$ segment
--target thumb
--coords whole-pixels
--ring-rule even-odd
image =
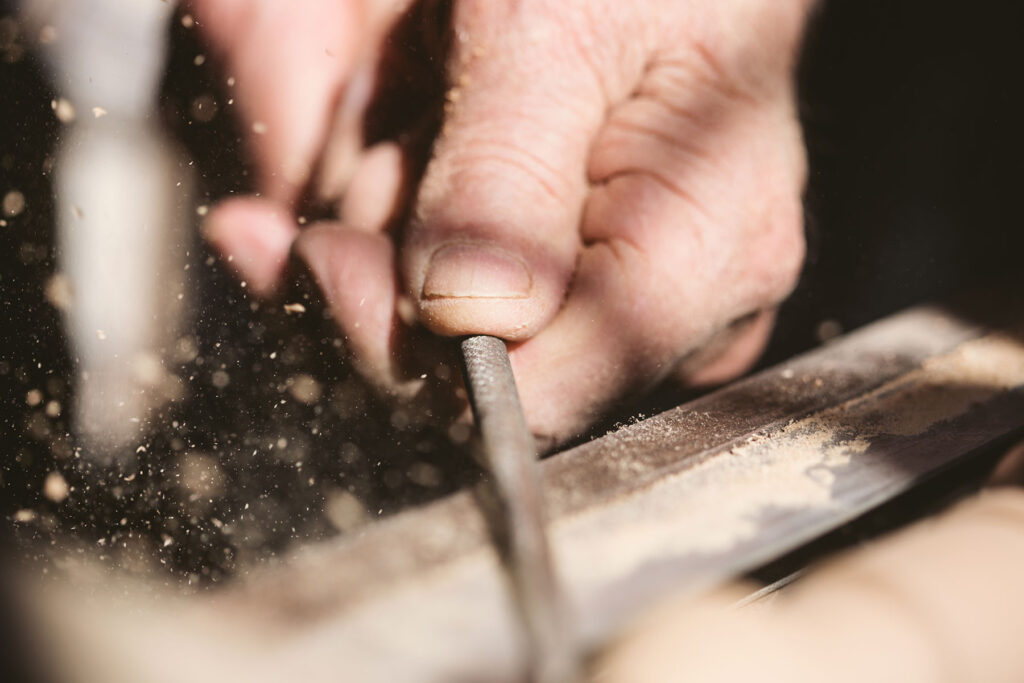
[[[445,123],[424,176],[401,255],[402,272],[423,324],[442,335],[491,334],[515,341],[533,336],[558,310],[571,278],[579,247],[578,225],[586,189],[586,157],[591,139],[605,114],[604,94],[590,66],[579,52],[568,49],[564,30],[517,2],[459,3],[453,16],[455,43],[449,69],[451,87],[446,96]]]

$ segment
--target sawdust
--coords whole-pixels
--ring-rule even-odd
[[[69,494],[69,486],[67,482],[60,472],[51,471],[44,480],[43,493],[46,498],[55,503],[59,503],[65,500]]]
[[[635,499],[585,512],[555,524],[560,563],[575,592],[614,582],[614,577],[629,575],[651,559],[722,553],[754,537],[763,516],[784,510],[834,507],[840,504],[832,495],[846,465],[867,451],[878,436],[908,436],[923,433],[939,423],[964,414],[972,406],[1013,388],[1024,386],[1024,345],[1011,335],[995,334],[966,343],[863,396],[763,434],[757,434],[694,467],[664,479],[630,496],[643,495],[643,505],[635,505]]]
[[[908,436],[922,433],[936,423],[963,413],[973,405],[991,398],[995,394],[1024,384],[1024,347],[1019,340],[1008,334],[995,334],[963,344],[950,353],[930,359],[918,370],[891,384],[881,388],[846,407],[850,412],[866,412],[863,420],[873,423],[876,433]]]
[[[25,209],[26,203],[24,195],[19,190],[12,190],[4,194],[0,207],[4,216],[8,218],[12,218],[18,216]]]

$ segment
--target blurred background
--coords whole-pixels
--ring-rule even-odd
[[[20,22],[10,1],[0,3],[0,517],[19,558],[48,567],[51,547],[95,549],[109,565],[159,573],[188,590],[199,590],[275,558],[292,544],[349,532],[379,516],[444,495],[476,479],[479,470],[458,448],[463,439],[378,402],[342,360],[342,345],[307,288],[295,287],[304,313],[257,301],[230,275],[195,233],[206,208],[220,197],[250,188],[248,168],[227,84],[207,57],[189,18],[166,11],[153,30],[168,41],[169,60],[154,76],[158,105],[137,105],[104,134],[123,140],[128,126],[141,136],[134,149],[157,144],[160,171],[180,188],[155,215],[175,218],[182,229],[151,256],[160,268],[139,272],[132,253],[97,255],[94,266],[120,295],[95,315],[110,315],[144,278],[155,293],[172,297],[151,326],[163,336],[138,347],[135,402],[82,401],[89,381],[69,339],[70,290],[59,222],[90,219],[89,211],[56,198],[64,154],[76,132],[114,120],[112,112],[76,111],[45,61],[61,37],[52,25]],[[1020,50],[1024,11],[1014,2],[835,0],[824,2],[810,28],[800,71],[800,105],[811,162],[807,198],[809,258],[799,289],[784,307],[765,364],[773,363],[908,305],[956,292],[1020,267],[1024,238],[1018,206],[1024,174],[1024,133],[1021,129]],[[73,429],[73,417],[97,408],[134,425],[111,447]],[[682,396],[668,390],[616,419],[668,407]],[[147,197],[130,172],[131,194]],[[115,463],[96,454],[116,451]]]

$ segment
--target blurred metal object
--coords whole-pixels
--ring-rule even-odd
[[[507,571],[526,639],[529,679],[538,683],[565,683],[579,679],[579,666],[574,637],[552,562],[545,527],[544,509],[535,444],[522,412],[505,342],[495,337],[481,335],[464,339],[461,343],[466,385],[480,437],[480,457],[490,474],[487,499],[484,503],[503,564]]]
[[[24,10],[29,22],[48,38],[41,45],[49,63],[58,95],[53,104],[55,114],[66,126],[55,161],[58,272],[53,290],[59,293],[54,304],[63,309],[72,357],[76,364],[76,396],[73,423],[76,439],[93,458],[110,459],[133,453],[152,414],[181,391],[176,378],[167,370],[168,350],[174,347],[185,306],[184,260],[191,241],[191,171],[188,163],[161,128],[156,103],[165,60],[167,26],[174,4],[131,0],[30,0]]]

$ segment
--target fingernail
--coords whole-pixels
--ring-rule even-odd
[[[502,298],[511,299],[528,297],[532,287],[532,278],[523,261],[508,251],[494,246],[471,243],[460,243],[442,247],[434,253],[428,266],[421,296],[427,299],[448,298]]]

